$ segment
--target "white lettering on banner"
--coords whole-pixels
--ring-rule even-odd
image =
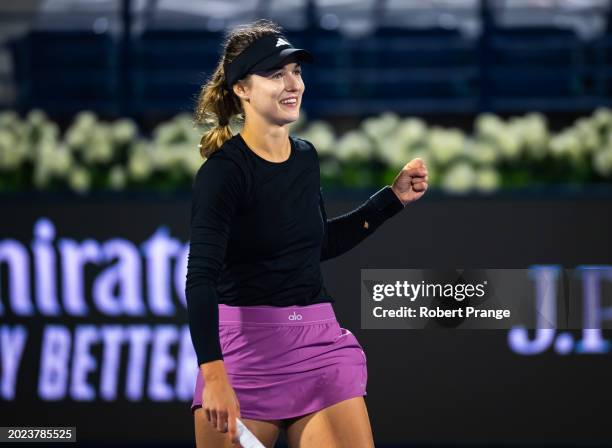
[[[94,389],[88,382],[88,376],[96,367],[96,360],[91,354],[91,346],[95,344],[98,340],[96,328],[92,325],[81,325],[76,328],[74,346],[71,376],[72,380],[70,384],[71,397],[76,401],[92,401],[96,398]]]
[[[123,338],[123,331],[120,325],[105,325],[101,330],[101,337],[105,348],[100,369],[100,396],[103,400],[110,401],[117,399],[118,376],[115,374],[120,364],[121,346]]]
[[[8,326],[0,327],[0,396],[4,400],[13,400],[15,397],[15,392],[19,369],[28,335],[27,331],[22,325],[17,325],[12,328]]]
[[[186,325],[181,328],[180,335],[176,379],[176,399],[181,400],[191,400],[194,392],[194,382],[199,371],[194,373],[193,365],[197,363],[197,358],[194,351],[191,339],[191,335],[188,326]]]
[[[55,237],[55,229],[51,222],[47,219],[41,219],[34,225],[34,233],[35,237],[32,246],[34,264],[35,280],[35,293],[37,306],[41,314],[48,316],[58,316],[61,312],[57,297],[56,272],[56,257],[52,242]]]
[[[66,394],[69,361],[71,346],[71,338],[69,330],[61,325],[48,325],[45,329],[41,346],[41,358],[39,370],[39,375],[38,392],[41,399],[46,400],[59,400],[64,398]]]
[[[63,303],[67,313],[74,316],[83,316],[88,314],[87,306],[85,302],[84,275],[85,264],[89,262],[97,264],[101,258],[99,245],[96,241],[89,239],[79,243],[73,240],[65,239],[61,239],[58,244],[61,255],[62,263]]]
[[[572,353],[585,354],[602,354],[611,352],[611,343],[603,338],[601,325],[603,321],[612,319],[612,307],[601,307],[601,283],[605,281],[612,282],[612,266],[584,265],[576,268],[576,276],[582,279],[582,300],[584,321],[582,331],[582,339],[576,341],[570,332],[558,332],[555,323],[557,319],[557,286],[562,270],[561,266],[536,265],[530,269],[530,276],[534,279],[536,290],[536,297],[535,310],[537,317],[536,327],[533,339],[529,339],[528,330],[523,326],[517,326],[511,329],[508,334],[508,343],[511,350],[516,353],[523,355],[537,355],[552,347],[558,354],[565,355]]]
[[[107,315],[124,315],[139,316],[145,314],[145,306],[142,299],[141,280],[141,271],[140,256],[137,249],[131,242],[117,238],[106,242],[102,246],[102,251],[105,261],[109,262],[117,258],[117,263],[108,267],[97,276],[94,282],[92,290],[93,300],[98,310]],[[116,289],[118,294],[113,294]]]
[[[88,324],[76,326],[73,331],[61,325],[48,325],[44,328],[39,378],[39,397],[44,400],[55,400],[94,401],[100,398],[109,401],[124,397],[132,401],[139,401],[145,398],[152,401],[188,400],[192,397],[198,366],[187,325],[176,326],[171,324],[150,325],[120,325],[116,324],[99,326]],[[118,390],[119,384],[125,384],[125,391]],[[128,366],[121,364],[123,354]],[[121,375],[125,375],[125,381],[121,381]],[[12,365],[11,370],[19,368]]]
[[[179,241],[168,236],[168,230],[164,227],[160,227],[149,240],[142,244],[142,248],[147,260],[147,282],[149,305],[154,315],[163,316],[170,316],[174,314],[174,307],[171,300],[171,296],[169,288],[172,283],[168,281],[170,277],[170,260],[181,253],[182,245]]]
[[[143,398],[144,378],[143,373],[146,369],[147,347],[151,339],[151,330],[146,326],[136,326],[130,328],[127,335],[130,353],[127,370],[126,393],[127,398],[133,401],[138,401]]]
[[[174,399],[174,389],[166,382],[168,374],[175,369],[176,363],[174,359],[169,353],[170,348],[178,339],[176,327],[170,325],[158,326],[158,330],[154,333],[153,344],[153,349],[151,355],[151,364],[156,367],[150,371],[150,380],[148,386],[148,394],[151,399],[155,401],[166,401]]]
[[[0,315],[6,315],[8,311],[17,316],[32,316],[36,314],[47,316],[89,316],[94,311],[106,316],[175,316],[177,299],[186,308],[185,285],[189,244],[172,237],[165,226],[160,226],[149,239],[144,241],[140,248],[134,242],[119,238],[112,238],[102,243],[90,238],[80,242],[69,238],[56,239],[56,230],[53,223],[45,217],[35,221],[32,245],[32,263],[26,245],[14,239],[0,240],[0,266],[7,265],[8,283],[7,288],[0,287]],[[34,301],[30,289],[30,266],[34,266]],[[6,289],[8,300],[1,296]],[[61,278],[57,282],[58,271]]]
[[[8,267],[8,283],[9,303],[13,313],[19,316],[25,316],[32,315],[34,312],[31,301],[30,288],[29,266],[27,250],[16,240],[7,239],[0,242],[0,263],[6,263]],[[5,313],[0,296],[0,315]],[[0,292],[3,290],[0,282]],[[1,283],[2,276],[0,276]]]
[[[29,326],[0,324],[0,397],[5,400],[19,400],[16,391],[29,385],[19,384],[20,377],[29,378],[19,374],[24,355],[40,357],[35,371],[37,392],[41,400],[112,401],[117,399],[162,401],[191,399],[198,369],[188,325],[165,323],[146,325],[123,321],[100,325],[84,322],[82,317],[154,317],[175,318],[181,306],[186,309],[185,289],[189,244],[172,237],[166,226],[158,226],[150,237],[140,243],[116,237],[103,241],[87,238],[80,241],[62,236],[49,218],[40,218],[33,224],[33,237],[29,247],[26,242],[8,238],[0,240],[0,283],[6,278],[9,282],[0,285],[0,315],[4,318],[49,316],[65,319],[78,317],[78,324],[65,320],[60,324],[46,324],[38,318],[30,324],[41,329],[41,341],[27,342],[41,352],[34,354],[25,348],[27,336],[34,333]]]
[[[583,314],[585,317],[585,332],[580,347],[580,351],[584,353],[606,353],[610,351],[610,343],[603,338],[601,326],[602,321],[612,319],[612,307],[602,307],[602,294],[601,290],[603,281],[612,282],[612,266],[579,266],[578,268],[583,279],[583,295],[585,298],[583,305]]]

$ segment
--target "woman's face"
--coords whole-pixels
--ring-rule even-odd
[[[255,72],[251,74],[249,86],[245,86],[244,96],[249,99],[243,103],[248,121],[249,114],[255,113],[267,121],[281,126],[296,121],[299,117],[299,111],[305,87],[301,75],[301,67],[298,62],[290,61],[280,68],[262,72]],[[288,104],[286,100],[291,100]]]

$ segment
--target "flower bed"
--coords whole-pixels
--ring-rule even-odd
[[[577,119],[573,125],[557,133],[550,132],[545,115],[533,113],[505,120],[488,113],[476,116],[473,134],[469,135],[459,129],[431,126],[415,116],[403,118],[391,112],[363,120],[359,127],[339,136],[328,122],[320,121],[307,122],[304,112],[299,120],[291,126],[291,134],[312,141],[320,156],[322,184],[327,186],[368,188],[390,183],[404,164],[415,157],[423,157],[428,165],[430,186],[449,193],[460,194],[471,192],[490,193],[501,189],[558,184],[579,185],[612,183],[612,111],[601,107],[590,116]],[[143,137],[134,121],[126,119],[103,123],[90,111],[80,112],[62,136],[57,124],[49,120],[42,111],[34,110],[22,118],[12,111],[0,113],[0,191],[46,190],[53,191],[72,190],[83,194],[93,190],[155,190],[168,191],[190,188],[193,176],[203,162],[197,148],[203,129],[195,128],[190,115],[183,114],[157,126],[149,139]]]

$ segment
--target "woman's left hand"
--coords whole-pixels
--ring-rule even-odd
[[[405,206],[409,203],[417,200],[426,192],[428,184],[427,168],[424,162],[421,158],[415,158],[406,164],[395,178],[391,188]]]

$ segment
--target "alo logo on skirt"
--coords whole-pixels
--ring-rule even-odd
[[[289,315],[288,319],[293,321],[297,320],[301,320],[302,319],[302,315],[301,314],[297,314],[294,310],[293,314]]]

